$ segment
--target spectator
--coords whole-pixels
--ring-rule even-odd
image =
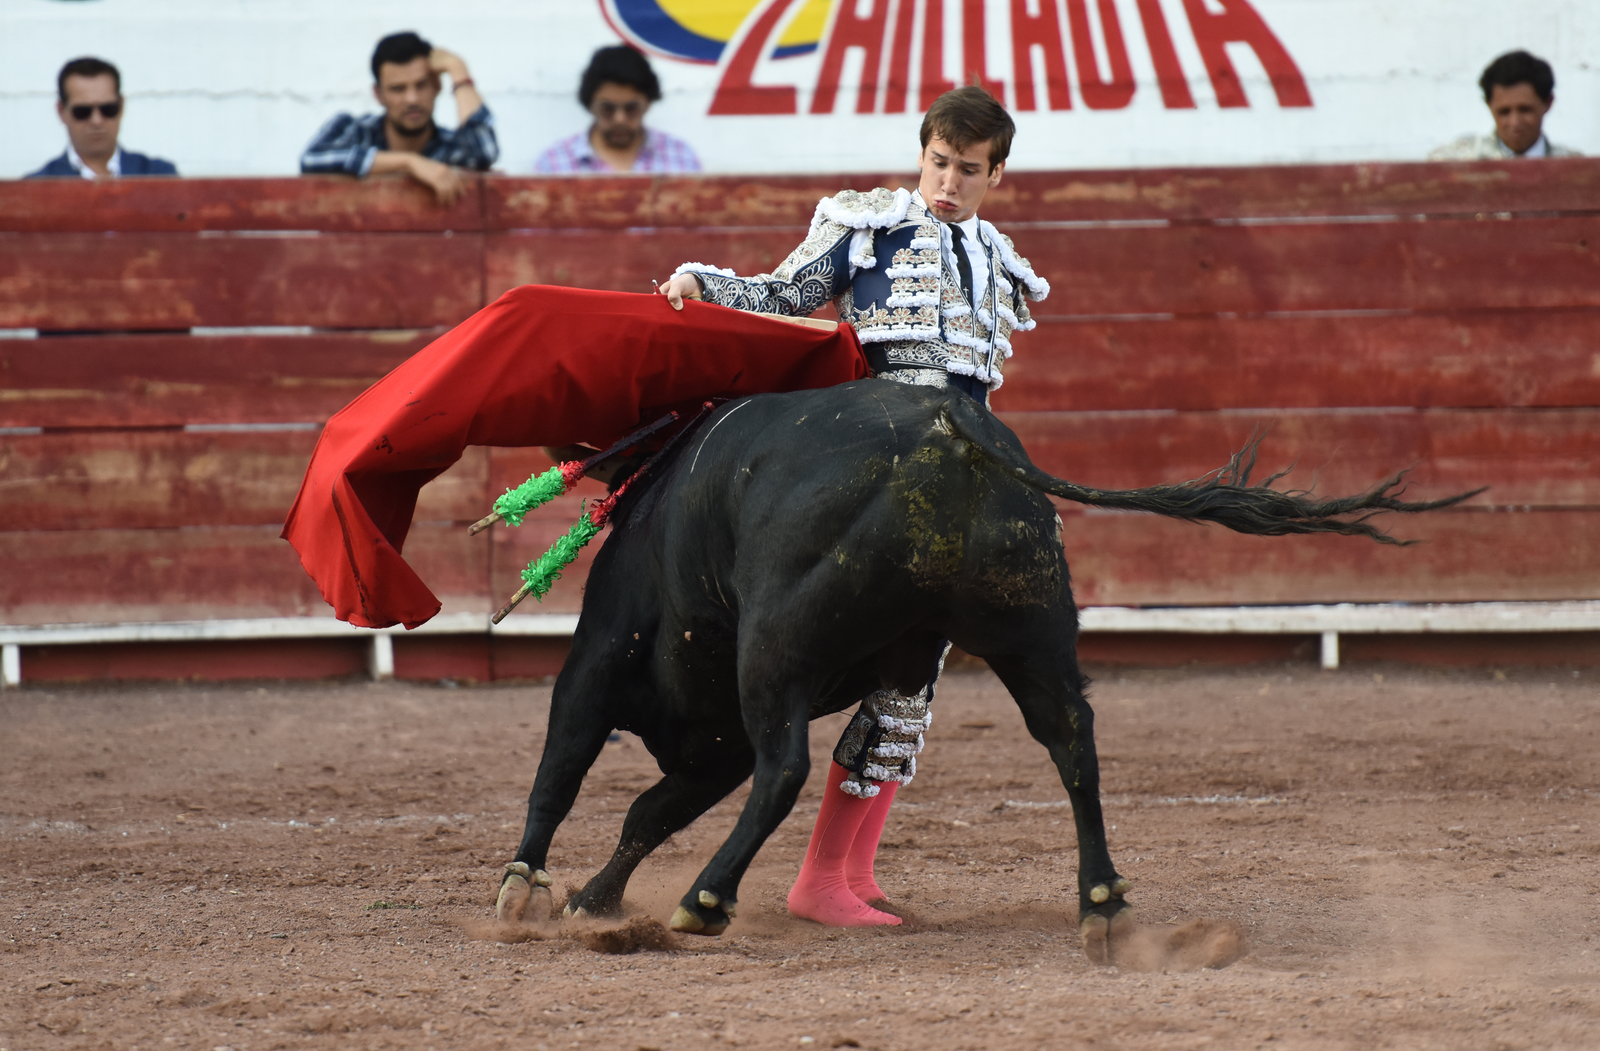
[[[341,113],[325,124],[301,157],[302,174],[343,173],[359,177],[377,173],[402,172],[432,189],[440,205],[452,205],[468,188],[460,170],[486,171],[500,155],[491,115],[479,94],[461,57],[433,46],[413,32],[403,32],[380,39],[371,59],[375,97],[385,112],[356,117]],[[437,127],[432,116],[441,87],[440,73],[450,76],[459,122],[455,130]]]
[[[1542,121],[1554,102],[1554,75],[1549,63],[1521,50],[1501,55],[1486,68],[1479,83],[1495,123],[1493,134],[1465,136],[1430,153],[1429,160],[1471,160],[1579,156],[1577,151],[1555,145],[1543,134]]]
[[[172,162],[121,149],[118,141],[125,102],[121,94],[120,73],[114,65],[98,58],[84,57],[65,63],[58,75],[58,116],[66,127],[69,141],[64,153],[27,177],[79,177],[90,180],[127,176],[176,175],[177,171]]]
[[[535,170],[540,173],[623,172],[697,172],[702,168],[690,145],[665,133],[644,128],[644,118],[652,103],[662,98],[659,82],[647,59],[634,48],[618,45],[597,50],[582,77],[578,93],[580,104],[594,117],[590,129],[555,144],[537,159]]]

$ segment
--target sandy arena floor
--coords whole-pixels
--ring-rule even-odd
[[[1195,920],[1238,923],[1248,954],[1223,970],[1184,970],[1196,957],[1147,952],[1112,969],[1089,965],[1075,935],[1073,828],[1059,781],[998,682],[984,671],[955,672],[941,689],[922,772],[892,813],[878,871],[914,920],[898,930],[831,931],[789,918],[781,906],[817,809],[816,776],[740,891],[740,917],[721,940],[675,939],[677,948],[617,955],[590,946],[628,941],[563,924],[546,939],[507,944],[486,939],[500,867],[515,847],[541,741],[549,688],[341,684],[29,688],[0,695],[0,900],[0,1049],[575,1048],[854,1047],[924,1051],[963,1048],[1600,1048],[1600,696],[1588,671],[1449,672],[1268,666],[1240,671],[1103,671],[1094,693],[1111,843],[1151,947]],[[655,775],[644,748],[626,735],[603,752],[551,856],[558,887],[586,880],[609,853],[626,805]],[[735,818],[740,792],[647,861],[630,888],[632,913],[663,920]],[[823,758],[843,720],[816,724],[813,754]]]

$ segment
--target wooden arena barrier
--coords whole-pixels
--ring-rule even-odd
[[[821,194],[904,180],[869,175],[482,179],[450,210],[404,179],[34,181],[0,183],[0,453],[0,634],[7,680],[20,661],[31,678],[167,675],[382,673],[484,679],[552,672],[581,599],[582,562],[534,614],[493,635],[481,622],[517,585],[518,571],[576,518],[576,495],[544,508],[520,529],[465,535],[497,494],[545,464],[537,450],[477,449],[425,490],[405,553],[446,603],[435,632],[372,638],[322,620],[328,612],[278,531],[323,420],[390,368],[508,288],[528,281],[641,292],[687,259],[753,272],[771,268],[800,237]],[[1391,612],[1195,628],[1216,610],[1168,611],[1141,623],[1090,610],[1085,624],[1112,632],[1233,631],[1272,640],[1249,652],[1277,657],[1331,632],[1491,631],[1497,613],[1416,628],[1392,603],[1559,603],[1560,617],[1505,622],[1515,637],[1564,632],[1539,658],[1600,664],[1600,431],[1600,160],[1551,161],[1013,173],[992,193],[984,211],[1054,285],[1035,331],[1020,335],[995,405],[1044,469],[1088,484],[1127,487],[1189,478],[1219,465],[1257,429],[1268,430],[1260,474],[1296,463],[1285,483],[1327,492],[1361,489],[1392,469],[1409,467],[1419,499],[1486,484],[1493,488],[1459,509],[1387,524],[1424,545],[1394,549],[1351,538],[1253,538],[1146,517],[1062,508],[1079,601],[1095,607],[1308,607],[1352,602]],[[1170,660],[1226,651],[1210,636],[1176,644],[1161,634]],[[1114,658],[1133,643],[1092,634],[1085,651]],[[1406,656],[1396,640],[1346,651]]]

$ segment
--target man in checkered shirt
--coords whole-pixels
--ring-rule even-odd
[[[376,173],[402,172],[432,189],[440,205],[452,205],[468,188],[461,170],[486,171],[500,155],[491,114],[477,92],[463,60],[456,54],[434,47],[414,33],[404,32],[381,39],[371,59],[375,95],[385,112],[358,117],[340,113],[325,125],[301,157],[302,174],[341,173],[361,177]],[[449,75],[460,124],[454,130],[437,127],[433,119],[434,105],[441,90],[440,74]]]
[[[644,128],[644,117],[652,103],[661,97],[660,83],[644,55],[629,46],[614,46],[597,50],[580,82],[579,101],[594,119],[589,129],[553,145],[538,158],[534,168],[541,175],[604,172],[700,172],[699,160],[689,144],[659,131]]]

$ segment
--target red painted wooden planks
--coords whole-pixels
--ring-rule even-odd
[[[915,186],[914,171],[775,176],[762,175],[589,178],[473,178],[474,190],[449,210],[439,208],[426,190],[407,178],[159,179],[90,184],[58,179],[0,185],[0,231],[194,231],[198,230],[467,231],[536,228],[595,228],[799,225],[807,223],[818,198],[846,187]],[[1225,168],[1010,172],[988,199],[984,216],[1000,224],[1026,221],[1094,222],[1156,219],[1198,221],[1268,216],[1447,215],[1505,212],[1593,212],[1600,187],[1600,164],[1588,159],[1563,159],[1535,166],[1509,162],[1327,165]]]
[[[631,176],[597,179],[582,176],[539,179],[489,178],[484,185],[487,228],[494,231],[562,229],[616,230],[642,228],[790,227],[802,232],[810,222],[819,199],[848,188],[866,191],[878,186],[916,188],[915,173],[778,176]]]
[[[1589,310],[1532,310],[1511,312],[1455,312],[1441,315],[1175,319],[1152,321],[1043,321],[1037,330],[1014,337],[1015,355],[1006,365],[1006,383],[992,400],[1000,411],[1379,406],[1600,406],[1600,312]]]
[[[168,427],[189,424],[321,423],[444,330],[404,330],[283,336],[196,336],[168,334],[100,335],[0,341],[0,427]]]
[[[0,436],[0,530],[40,530],[281,524],[294,500],[318,435],[317,431],[290,431],[199,433],[161,430],[99,431]],[[472,521],[486,513],[487,449],[473,448],[451,469],[424,487],[414,516],[417,522]]]
[[[1253,313],[1293,311],[1514,309],[1600,306],[1600,215],[1499,221],[1454,220],[1340,223],[1291,223],[1242,226],[1189,226],[1052,230],[1017,226],[1009,230],[1019,249],[1054,286],[1049,300],[1032,307],[1037,316]]]
[[[1376,411],[1191,413],[1011,413],[1004,416],[1040,467],[1083,484],[1125,488],[1191,479],[1220,466],[1258,430],[1267,432],[1256,477],[1298,463],[1284,483],[1328,494],[1358,492],[1394,471],[1409,468],[1410,496],[1422,500],[1489,485],[1473,505],[1600,507],[1600,410],[1392,410]],[[150,430],[0,436],[0,530],[179,527],[198,525],[263,525],[281,521],[298,490],[316,431],[209,433]],[[414,516],[417,523],[468,523],[488,513],[496,496],[546,467],[537,450],[493,450],[473,448],[455,466],[424,488]],[[564,530],[578,516],[577,500],[603,497],[603,486],[586,480],[576,494],[533,515]]]
[[[482,305],[481,243],[476,235],[453,237],[413,233],[195,237],[183,234],[125,234],[40,233],[11,235],[0,258],[0,327],[74,329],[169,329],[196,326],[304,325],[353,328],[413,328],[455,324]]]
[[[199,434],[168,431],[97,431],[44,435],[0,436],[0,489],[9,495],[0,506],[0,530],[67,530],[172,527],[194,525],[269,525],[285,518],[318,433],[314,432]]]
[[[1470,215],[1509,212],[1595,212],[1600,195],[1600,163],[1580,157],[1537,167],[1510,162],[1379,164],[1031,172],[1009,172],[985,200],[984,217],[998,224],[1146,221],[1203,222],[1265,217]],[[778,176],[657,177],[520,179],[489,178],[484,188],[488,229],[803,226],[809,222],[818,199],[844,188],[916,187],[914,171]]]
[[[998,224],[1028,221],[1118,221],[1158,219],[1185,222],[1267,217],[1455,215],[1502,212],[1594,212],[1600,199],[1600,163],[1576,157],[1536,168],[1516,162],[1390,163],[1040,172],[1009,172],[985,200],[984,217]]]
[[[150,621],[271,616],[332,616],[290,547],[278,537],[279,525],[177,529],[97,529],[0,533],[0,619],[12,624]],[[450,611],[489,612],[488,582],[489,550],[457,526],[442,527],[423,524],[413,527],[404,552]]]
[[[0,575],[0,610],[8,624],[110,622],[321,614],[325,608],[312,583],[273,526],[183,530],[120,529],[0,533],[0,564],[11,570]]]
[[[264,179],[147,179],[95,182],[55,179],[0,183],[0,232],[48,232],[254,230],[386,231],[477,231],[482,229],[482,201],[477,179],[471,179],[469,192],[449,209],[438,206],[431,192],[409,178],[396,175],[358,180],[334,176]]]
[[[730,268],[751,275],[775,268],[804,236],[804,228],[750,229],[733,228],[726,230],[697,230],[666,233],[648,230],[610,231],[583,230],[525,232],[490,236],[485,252],[486,294],[491,299],[517,285],[537,283],[652,294],[652,281],[664,281],[682,262],[697,261]]]
[[[1600,507],[1600,409],[1500,410],[1258,410],[1227,413],[1022,413],[1003,416],[1040,468],[1079,483],[1107,488],[1132,488],[1195,478],[1222,465],[1258,431],[1266,432],[1254,479],[1299,464],[1279,487],[1310,488],[1325,496],[1354,494],[1407,467],[1408,498],[1418,500],[1436,499],[1488,485],[1490,491],[1472,499],[1471,506]],[[1396,517],[1384,520],[1398,535],[1407,535],[1416,519]]]
[[[1052,297],[1032,308],[1040,318],[1309,311],[1600,308],[1600,216],[1496,222],[1445,220],[1426,222],[1179,226],[1127,229],[1052,229],[1019,225],[1011,230],[1018,247],[1053,285]],[[752,274],[770,270],[801,240],[798,228],[675,231],[536,231],[490,236],[486,253],[488,296],[527,282],[645,292],[684,261],[696,261]],[[1506,272],[1537,275],[1537,280],[1506,280]]]
[[[1064,520],[1076,595],[1082,604],[1213,605],[1316,602],[1539,600],[1589,598],[1600,588],[1600,514],[1588,511],[1425,515],[1406,522],[1405,534],[1428,542],[1408,548],[1381,546],[1357,537],[1242,537],[1217,527],[1201,527],[1129,514],[1068,515]],[[100,530],[0,534],[0,563],[23,569],[0,577],[0,611],[8,623],[102,622],[286,615],[324,615],[328,611],[274,529]],[[518,538],[496,530],[495,544],[521,548],[496,559],[495,580],[485,589],[487,544],[459,529],[417,528],[406,551],[451,611],[495,609],[514,591],[521,566],[561,530],[539,537],[525,528]],[[583,584],[583,565],[565,577],[543,605],[530,604],[525,612],[576,612]]]
[[[352,630],[350,638],[271,639],[228,641],[86,644],[22,647],[23,676],[29,681],[160,680],[219,681],[237,679],[316,679],[367,674],[370,651],[366,634]]]
[[[1529,513],[1463,513],[1420,515],[1393,526],[1397,532],[1425,542],[1409,547],[1383,546],[1358,537],[1246,537],[1216,526],[1198,526],[1136,514],[1107,513],[1064,516],[1066,549],[1078,602],[1085,605],[1237,605],[1337,602],[1438,602],[1585,599],[1600,593],[1600,511],[1537,511]]]

